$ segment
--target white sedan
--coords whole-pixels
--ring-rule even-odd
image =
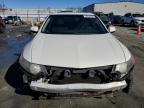
[[[124,89],[126,92],[130,92],[131,80],[131,73],[133,69],[134,65],[134,59],[132,55],[127,48],[110,33],[115,31],[115,27],[109,27],[109,31],[105,26],[99,18],[90,13],[59,13],[48,16],[41,27],[38,31],[38,27],[32,27],[31,30],[37,33],[33,40],[26,45],[23,51],[19,60],[20,65],[23,73],[23,77],[24,83],[28,84],[31,89],[37,91],[51,93],[59,93],[82,92],[94,92],[98,93],[99,92],[103,93],[107,92],[111,92]]]

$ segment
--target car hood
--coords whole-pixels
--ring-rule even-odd
[[[144,20],[144,17],[136,17],[133,19],[140,20]]]
[[[125,59],[123,51],[118,40],[117,40],[109,33],[105,34],[91,35],[66,35],[48,34],[38,33],[36,37],[34,38],[33,42],[31,58],[32,62],[34,63],[51,66],[65,67],[82,68],[94,67],[110,65],[116,64],[120,63],[125,62]]]

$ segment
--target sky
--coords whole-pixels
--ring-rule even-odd
[[[6,6],[6,7],[11,8],[81,8],[93,3],[97,3],[110,2],[114,2],[123,1],[121,0],[0,0],[0,4],[4,2]],[[144,0],[130,0],[128,1],[140,2],[144,3]]]

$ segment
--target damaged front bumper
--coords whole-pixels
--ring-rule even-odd
[[[102,94],[108,92],[112,92],[122,90],[126,87],[127,87],[128,83],[127,85],[126,78],[127,78],[129,74],[128,74],[120,80],[114,80],[110,82],[96,83],[85,82],[85,83],[78,82],[68,83],[51,83],[49,77],[47,80],[44,76],[43,79],[41,75],[34,76],[32,75],[28,72],[26,72],[23,68],[19,68],[22,70],[23,74],[23,79],[24,83],[27,83],[29,85],[32,90],[41,92],[54,93],[66,93],[83,92],[87,92],[98,93]],[[86,80],[85,78],[84,80]]]
[[[45,83],[41,80],[43,79],[36,81],[32,81],[30,84],[30,88],[33,90],[38,91],[52,93],[62,93],[77,92],[106,92],[120,90],[124,89],[127,85],[126,81],[113,82],[109,83],[101,84],[92,84],[82,83],[68,84],[64,84],[60,85],[52,84]]]

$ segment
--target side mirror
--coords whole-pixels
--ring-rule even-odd
[[[110,27],[108,28],[111,33],[112,33],[116,31],[116,27],[112,26],[108,26]]]
[[[39,29],[37,26],[34,26],[30,28],[30,31],[34,33],[37,33]]]

